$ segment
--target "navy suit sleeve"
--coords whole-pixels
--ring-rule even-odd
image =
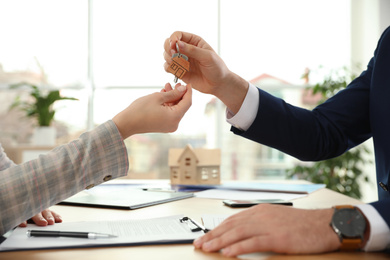
[[[371,205],[375,208],[385,221],[390,228],[390,209],[389,211],[390,199],[388,198],[373,202],[369,204]]]
[[[233,126],[231,130],[236,134],[274,148],[291,155],[301,160],[310,161],[315,161],[327,159],[340,155],[349,149],[363,142],[371,137],[369,122],[369,92],[370,72],[372,68],[371,61],[368,68],[344,90],[311,111],[290,105],[281,99],[275,97],[264,91],[259,89],[260,95],[260,102],[258,112],[254,122],[247,131],[241,131]]]
[[[260,95],[260,104],[255,120],[246,132],[233,127],[231,129],[234,133],[263,144],[280,150],[301,160],[314,161],[322,160],[338,156],[353,147],[374,136],[377,178],[382,184],[389,188],[390,170],[389,160],[390,156],[390,147],[389,132],[390,126],[388,119],[389,76],[390,58],[390,27],[383,33],[373,57],[369,63],[367,69],[345,89],[311,111],[290,105],[283,101],[259,89]],[[387,189],[378,188],[379,201],[371,203],[390,227],[390,193]]]

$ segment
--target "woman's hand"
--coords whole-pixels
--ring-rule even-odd
[[[29,221],[25,221],[20,224],[19,227],[25,227],[27,226],[27,222],[31,222],[34,223],[39,226],[43,226],[52,225],[56,223],[61,223],[62,221],[62,219],[60,215],[53,211],[49,209],[47,209],[45,210],[31,218]]]
[[[162,133],[167,133],[176,131],[181,120],[184,115],[190,107],[192,103],[192,89],[190,85],[185,86],[178,84],[173,91],[171,87],[168,83],[161,92],[153,93],[149,95],[139,98],[132,103],[124,110],[115,116],[113,120],[122,136],[125,139],[130,136],[135,134],[159,132]]]

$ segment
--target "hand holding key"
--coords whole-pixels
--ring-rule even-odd
[[[174,82],[177,83],[179,77],[181,79],[188,70],[189,72],[189,68],[190,66],[188,61],[188,57],[180,53],[180,52],[178,44],[177,42],[176,45],[177,53],[174,53],[172,56],[172,64],[169,66],[168,71],[169,72],[175,75]]]
[[[190,33],[177,31],[167,38],[164,44],[164,56],[165,62],[164,67],[166,71],[172,73],[170,68],[173,63],[172,57],[180,47],[179,54],[187,56],[191,65],[191,70],[180,77],[185,83],[190,84],[195,89],[203,93],[214,95],[220,99],[233,113],[237,113],[246,95],[249,86],[248,82],[228,69],[224,62],[208,43],[198,36]]]

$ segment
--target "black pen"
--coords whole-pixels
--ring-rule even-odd
[[[111,238],[116,237],[116,236],[109,234],[105,234],[93,232],[83,232],[63,231],[58,231],[38,230],[28,230],[27,232],[27,236],[30,237],[61,237],[82,238],[92,239],[105,238]]]
[[[166,192],[173,193],[177,191],[171,189],[157,188],[142,188],[143,191],[147,191],[158,192]]]

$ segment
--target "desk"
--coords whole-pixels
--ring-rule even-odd
[[[0,259],[25,260],[25,259],[42,260],[66,260],[70,259],[75,260],[79,259],[86,260],[97,260],[101,259],[108,260],[121,260],[140,259],[144,260],[167,259],[183,259],[187,260],[200,259],[233,259],[227,258],[218,253],[206,253],[200,250],[196,250],[191,244],[187,245],[164,245],[98,248],[69,249],[59,250],[47,250],[8,252],[0,253]],[[238,212],[243,209],[233,209],[222,205],[220,200],[193,198],[182,200],[135,210],[120,210],[65,206],[53,206],[52,209],[61,214],[65,221],[101,220],[150,218],[155,217],[168,216],[178,214],[185,214],[197,220],[201,221],[201,215],[205,213],[212,214],[230,214]],[[360,252],[354,253],[337,252],[325,254],[302,256],[296,256],[280,255],[269,253],[259,253],[240,256],[243,259],[257,259],[280,260],[286,259],[301,260],[312,259],[316,260],[333,259],[344,259],[348,260],[371,259],[379,260],[384,259],[389,259],[389,255],[382,253],[364,253]],[[300,208],[306,208],[308,209],[332,207],[337,201],[337,204],[360,204],[361,202],[327,189],[321,189],[301,199],[294,200],[294,206]]]

